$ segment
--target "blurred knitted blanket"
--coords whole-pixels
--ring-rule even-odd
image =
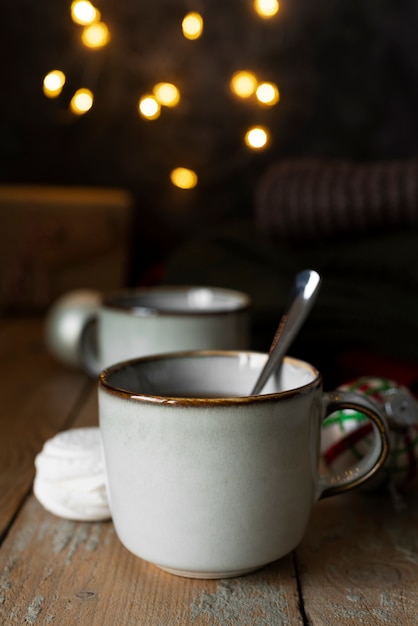
[[[300,269],[311,267],[320,272],[324,280],[316,305],[291,350],[291,354],[311,360],[332,378],[336,361],[348,351],[372,355],[409,364],[418,372],[418,163],[376,165],[322,164],[304,161],[273,166],[261,182],[253,221],[226,225],[204,233],[174,254],[167,266],[164,282],[227,286],[247,291],[253,300],[253,348],[267,350],[280,317],[284,310],[294,276]],[[354,365],[353,376],[385,374],[367,369],[372,361],[359,359]]]
[[[315,159],[277,161],[266,172],[259,184],[256,202],[256,219],[261,230],[277,240],[297,243],[320,242],[336,237],[359,236],[370,233],[385,232],[418,223],[418,160],[387,162],[366,164]]]

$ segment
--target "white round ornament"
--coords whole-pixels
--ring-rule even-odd
[[[65,364],[74,367],[83,367],[80,352],[80,346],[82,335],[88,322],[97,310],[101,302],[102,295],[99,291],[87,289],[80,289],[68,293],[56,300],[48,312],[45,321],[44,331],[47,348],[56,358]]]

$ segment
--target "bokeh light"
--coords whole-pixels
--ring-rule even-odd
[[[261,126],[255,126],[247,130],[245,137],[245,142],[248,147],[255,150],[259,150],[265,148],[269,141],[269,132],[265,127]]]
[[[161,82],[155,85],[152,90],[155,97],[160,104],[169,107],[174,107],[179,103],[180,99],[180,93],[178,88],[174,84]]]
[[[110,39],[110,34],[109,30],[107,26],[104,22],[97,22],[85,27],[83,31],[81,36],[82,42],[86,47],[91,48],[98,48],[103,47],[109,43]]]
[[[231,79],[230,84],[231,91],[238,96],[242,98],[248,98],[252,96],[256,91],[258,82],[256,76],[251,72],[245,70],[234,73]]]
[[[170,172],[170,178],[173,185],[182,189],[191,189],[195,187],[198,183],[198,179],[197,175],[193,170],[186,168],[182,167],[178,167]]]
[[[199,38],[203,31],[203,18],[199,13],[195,12],[190,12],[183,18],[182,25],[182,30],[184,37],[190,40],[194,40]]]
[[[259,84],[256,90],[256,97],[259,102],[268,106],[272,106],[276,104],[279,100],[280,95],[278,88],[274,83],[268,82],[264,82]]]
[[[141,116],[149,120],[153,120],[157,119],[160,115],[161,109],[160,104],[154,96],[150,94],[147,94],[140,98],[138,106],[138,109]]]
[[[81,88],[76,91],[71,100],[70,104],[70,108],[73,113],[77,115],[82,115],[89,111],[93,105],[94,98],[93,97],[93,93],[89,89]]]
[[[242,63],[243,68],[230,75],[229,85],[230,92],[239,99],[248,100],[249,110],[254,113],[262,107],[273,107],[281,98],[277,85],[273,82],[261,81],[257,74],[265,71],[254,59],[249,66],[253,69],[245,69],[246,62]],[[86,47],[93,50],[107,45],[111,40],[111,35],[107,24],[102,21],[101,14],[90,0],[73,0],[71,4],[71,15],[73,22],[81,26],[81,40]],[[157,120],[163,113],[163,107],[176,107],[183,97],[178,86],[172,82],[157,82],[161,77],[161,69],[154,73],[155,84],[136,103],[138,115],[147,120]],[[194,10],[180,16],[182,32],[185,38],[192,40],[197,39],[202,35],[204,28],[203,16]],[[255,151],[261,150],[271,143],[270,131],[264,127],[255,125],[244,134],[244,140],[247,147]],[[61,94],[67,78],[61,70],[53,70],[43,77],[43,93],[50,98],[56,98]],[[181,167],[172,170],[170,176],[172,184],[182,189],[193,189],[198,183],[197,173],[190,169]],[[91,109],[94,101],[93,93],[87,89],[78,89],[70,103],[70,109],[79,117]],[[271,17],[279,11],[279,3],[275,0],[253,0],[254,11],[261,17]],[[172,114],[172,123],[177,118],[188,114],[189,102],[187,98],[184,105]],[[96,90],[100,68],[89,76],[88,84]],[[170,72],[182,86],[186,81],[185,76],[171,67]],[[100,62],[107,62],[107,56],[97,55]],[[257,20],[253,14],[253,20]],[[235,67],[239,66],[239,60]]]
[[[260,17],[265,18],[270,18],[277,14],[279,10],[279,4],[278,0],[254,0],[254,8],[256,12]]]
[[[71,15],[72,19],[76,24],[83,25],[88,25],[100,20],[100,12],[94,7],[92,3],[87,0],[74,0],[71,5]]]
[[[44,77],[43,84],[43,91],[46,96],[50,98],[55,98],[60,95],[66,80],[65,74],[60,70],[53,70]]]

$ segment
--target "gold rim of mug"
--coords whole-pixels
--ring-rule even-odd
[[[144,403],[153,404],[157,403],[175,405],[207,406],[235,404],[244,404],[256,402],[276,401],[278,397],[282,399],[289,399],[297,395],[304,395],[318,388],[322,388],[322,375],[312,364],[297,358],[286,356],[284,362],[301,365],[315,376],[311,382],[289,390],[260,395],[249,396],[213,397],[209,398],[201,397],[190,398],[173,396],[163,396],[135,393],[123,388],[112,385],[109,381],[110,376],[116,371],[142,363],[161,360],[171,360],[189,358],[200,358],[215,357],[238,358],[243,354],[258,356],[265,356],[264,353],[253,351],[244,351],[199,350],[156,354],[120,362],[105,369],[100,374],[98,380],[98,386],[106,392],[122,398]]]

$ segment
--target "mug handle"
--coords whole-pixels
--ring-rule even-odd
[[[99,375],[101,370],[98,340],[98,319],[97,315],[93,315],[88,320],[81,331],[79,346],[79,354],[83,369],[91,377],[95,378]]]
[[[320,474],[319,481],[319,499],[342,493],[357,487],[374,475],[383,465],[389,455],[389,432],[384,415],[376,404],[372,403],[367,397],[350,391],[337,390],[323,393],[324,419],[334,412],[344,410],[352,410],[363,413],[371,422],[374,433],[373,442],[367,454],[355,464],[338,474]]]

